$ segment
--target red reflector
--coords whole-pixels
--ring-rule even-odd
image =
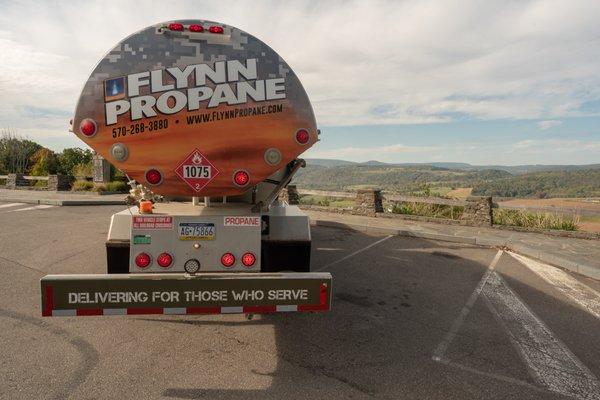
[[[140,268],[145,268],[149,266],[151,262],[151,258],[148,254],[144,253],[141,253],[136,256],[135,261],[136,265]]]
[[[211,33],[222,34],[224,33],[224,29],[222,27],[218,26],[210,26],[209,30]]]
[[[234,183],[239,186],[245,186],[249,183],[250,179],[248,172],[247,172],[243,170],[239,170],[234,173]]]
[[[305,144],[309,142],[310,136],[308,131],[304,129],[301,129],[296,132],[296,138],[297,142],[301,144]]]
[[[97,125],[96,124],[92,119],[86,118],[81,121],[80,126],[80,132],[84,135],[88,137],[95,135],[97,129]]]
[[[201,25],[193,24],[189,26],[189,31],[194,32],[203,32],[204,30],[204,29]]]
[[[145,177],[147,182],[152,185],[156,185],[162,182],[162,174],[156,169],[151,169],[147,171],[146,170]]]
[[[173,259],[171,255],[166,252],[162,252],[157,258],[157,262],[161,267],[166,268],[170,267],[172,263]]]
[[[249,267],[253,266],[255,264],[256,260],[256,258],[254,254],[250,252],[246,252],[242,257],[242,262],[244,266]]]
[[[224,253],[221,258],[221,262],[223,266],[228,268],[232,266],[235,262],[235,256],[231,253]]]
[[[183,25],[179,23],[172,23],[168,25],[169,30],[174,31],[183,31],[184,29]]]

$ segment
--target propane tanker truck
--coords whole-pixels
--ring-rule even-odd
[[[319,134],[310,102],[297,76],[276,52],[257,38],[235,27],[204,20],[178,20],[150,26],[122,40],[100,60],[82,90],[70,128],[82,140],[126,175],[132,188],[128,208],[112,216],[106,244],[107,274],[47,275],[41,279],[42,316],[78,316],[93,315],[259,313],[306,311],[329,311],[331,304],[332,277],[327,272],[310,272],[311,235],[308,217],[295,206],[279,200],[279,196],[305,161],[297,157],[317,142]]]

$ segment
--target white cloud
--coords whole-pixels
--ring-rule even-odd
[[[69,113],[73,110],[80,90],[93,66],[111,46],[134,31],[159,21],[182,18],[206,18],[230,24],[252,33],[265,41],[280,53],[298,74],[311,97],[320,126],[339,125],[450,122],[457,119],[540,119],[550,121],[571,116],[598,114],[600,110],[583,106],[600,100],[600,25],[596,22],[600,11],[600,1],[589,0],[501,2],[425,0],[410,0],[402,2],[386,1],[279,2],[275,1],[200,3],[196,2],[121,1],[117,4],[102,1],[70,2],[2,2],[0,17],[0,98],[0,126],[9,125],[29,135],[66,135],[67,118],[51,114],[44,121],[47,130],[38,130],[37,118],[24,118],[23,111],[26,106]]]
[[[339,159],[358,162],[374,160],[392,163],[433,162],[465,162],[477,165],[511,165],[534,164],[591,164],[598,163],[598,154],[600,154],[600,141],[594,140],[545,139],[539,140],[527,139],[513,143],[487,143],[483,142],[475,143],[456,143],[439,146],[408,146],[400,144],[366,147],[356,147],[352,146],[336,148],[322,149],[317,146],[312,148],[303,155],[304,158],[318,158]]]
[[[557,126],[561,125],[563,122],[558,120],[542,120],[544,121],[539,121],[537,124],[540,129],[542,130],[546,130],[551,128]]]

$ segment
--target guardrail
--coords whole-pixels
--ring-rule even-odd
[[[293,185],[289,185],[283,199],[292,204],[300,204],[300,195],[310,195],[346,199],[353,199],[354,203],[351,208],[340,209],[336,211],[362,215],[384,215],[391,216],[396,214],[384,209],[383,205],[384,201],[388,203],[416,203],[432,205],[439,205],[447,208],[446,210],[434,209],[435,216],[430,217],[437,220],[445,220],[475,225],[484,225],[491,226],[493,222],[492,213],[493,202],[491,197],[471,197],[466,200],[461,200],[388,194],[383,193],[379,190],[373,189],[364,189],[354,192],[328,191],[305,189],[298,189]],[[418,216],[423,218],[423,215],[402,213],[404,217]],[[318,205],[304,205],[310,208],[325,208]],[[460,212],[455,211],[455,207],[461,207]],[[440,217],[439,214],[448,216]]]
[[[463,206],[467,204],[466,200],[449,199],[430,197],[410,196],[394,194],[382,193],[382,199],[392,202],[410,202],[419,203],[436,204],[454,206]],[[310,195],[340,198],[348,198],[353,199],[357,197],[357,192],[331,191],[304,189],[298,189],[298,193],[301,195]]]

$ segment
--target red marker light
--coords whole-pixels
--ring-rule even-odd
[[[156,169],[149,169],[151,170],[146,171],[145,176],[146,181],[151,185],[157,185],[162,182],[162,174]]]
[[[83,135],[87,137],[91,137],[95,135],[97,130],[97,126],[94,120],[88,118],[81,120],[80,127],[80,131]]]
[[[224,267],[228,268],[234,265],[235,261],[235,256],[231,253],[224,253],[221,258],[221,262]]]
[[[224,32],[224,31],[223,27],[217,26],[210,26],[209,31],[209,32],[219,34],[223,34]]]
[[[239,170],[234,173],[234,175],[233,179],[235,184],[239,186],[245,186],[249,183],[250,179],[248,172],[247,172],[243,170]]]
[[[161,267],[166,268],[170,267],[172,263],[173,259],[171,255],[166,252],[162,252],[157,258],[157,262]]]
[[[203,26],[195,24],[193,24],[189,26],[189,31],[194,32],[203,32],[204,30]]]
[[[301,129],[296,132],[296,141],[300,144],[304,144],[308,143],[309,139],[310,139],[310,135],[308,131],[304,129]]]
[[[249,252],[246,252],[242,257],[242,262],[244,266],[249,267],[250,267],[254,265],[256,261],[256,257],[253,253]]]
[[[148,267],[151,263],[151,257],[147,254],[145,253],[141,253],[136,256],[135,261],[135,262],[138,267],[143,269]]]
[[[168,25],[169,30],[174,31],[183,31],[184,29],[183,25],[179,23],[172,23]]]

